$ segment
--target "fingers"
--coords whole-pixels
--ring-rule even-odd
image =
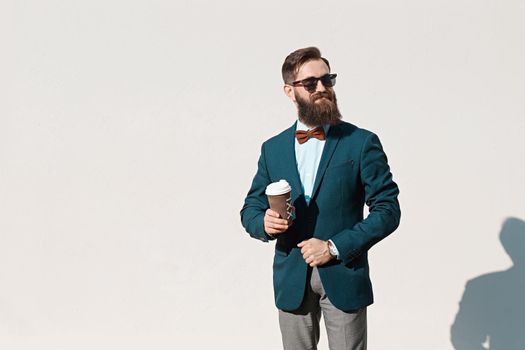
[[[279,213],[271,209],[267,209],[265,213],[266,215],[271,217],[280,218],[280,217]]]
[[[274,228],[287,229],[288,227],[288,221],[283,219],[279,219],[270,217],[266,217],[268,218],[265,218],[265,223],[269,224]]]
[[[312,267],[324,265],[324,264],[330,260],[321,255],[317,256],[318,255],[311,255],[307,257],[304,257],[307,264]]]
[[[320,262],[318,258],[313,255],[311,255],[307,257],[304,257],[307,264],[312,267],[318,266]]]
[[[311,264],[314,260],[314,257],[312,256],[307,256],[309,257],[305,257],[305,259],[304,259],[307,264]]]
[[[267,230],[271,231],[273,231],[268,233],[281,233],[285,232],[288,228],[288,226],[286,225],[275,224],[271,223],[266,223],[265,226]]]
[[[271,217],[265,217],[265,221],[269,223],[271,223],[277,225],[288,225],[288,221],[284,219],[277,218]]]
[[[305,254],[311,249],[311,245],[310,240],[311,239],[300,242],[297,246],[300,248],[301,248],[301,253],[302,253],[304,258],[306,258]]]
[[[301,249],[301,254],[303,255],[303,259],[308,263],[312,261],[313,259],[313,251],[311,245],[309,244],[309,240],[299,242],[298,247],[302,248]]]
[[[310,267],[320,266],[324,264],[329,260],[327,256],[323,253],[323,248],[322,241],[315,238],[311,238],[311,239],[300,242],[297,246],[301,248],[301,252],[304,260]]]
[[[280,218],[280,214],[270,209],[265,212],[264,221],[265,231],[270,234],[283,233],[289,228],[288,221],[284,219]]]

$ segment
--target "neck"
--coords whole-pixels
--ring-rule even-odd
[[[299,121],[303,124],[309,128],[314,128],[322,125],[310,125],[307,123],[301,118],[299,118]]]

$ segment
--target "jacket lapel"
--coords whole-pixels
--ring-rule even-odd
[[[340,137],[340,129],[338,125],[332,125],[329,129],[328,133],[318,169],[315,179],[312,194],[312,200],[316,195],[319,187],[321,183],[327,167],[334,152],[339,141]]]

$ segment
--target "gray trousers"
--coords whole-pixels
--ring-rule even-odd
[[[320,335],[320,328],[319,324],[322,313],[326,327],[329,346],[329,350],[366,350],[367,327],[366,314],[366,308],[350,312],[345,312],[334,307],[327,297],[321,282],[317,268],[312,268],[310,280],[306,287],[305,297],[300,307],[292,312],[279,310],[279,320],[284,350],[316,350]]]

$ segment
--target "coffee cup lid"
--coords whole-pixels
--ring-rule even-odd
[[[291,187],[286,180],[282,179],[280,181],[272,183],[267,186],[266,191],[265,190],[266,195],[279,195],[284,194],[291,191]]]

